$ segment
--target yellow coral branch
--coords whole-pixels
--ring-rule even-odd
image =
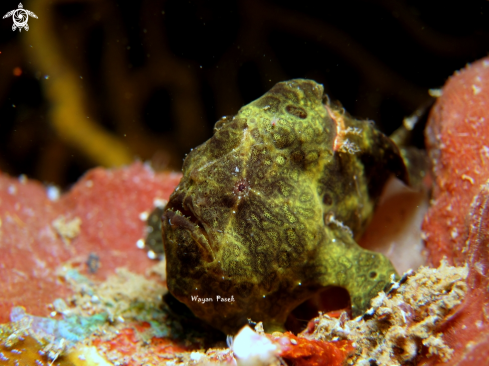
[[[40,0],[29,3],[29,9],[38,15],[36,27],[25,33],[24,41],[28,46],[27,50],[32,52],[36,66],[48,77],[42,84],[47,98],[51,104],[49,115],[52,125],[63,141],[79,150],[97,164],[109,167],[122,165],[130,163],[133,159],[131,152],[118,138],[102,128],[94,119],[88,119],[85,103],[87,99],[79,85],[80,79],[75,70],[63,58],[53,27],[55,23],[53,17],[53,6],[46,0]]]

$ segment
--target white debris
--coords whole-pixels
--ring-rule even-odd
[[[147,253],[148,258],[151,259],[156,259],[157,257],[156,253],[154,251],[150,250]]]
[[[199,361],[204,355],[204,354],[197,352],[192,352],[190,355],[190,359],[194,361]]]
[[[434,97],[438,98],[442,96],[442,89],[438,89],[440,88],[436,89],[429,89],[428,92],[431,97]]]
[[[249,326],[244,326],[236,336],[231,347],[235,357],[238,366],[263,366],[275,363],[277,360],[277,353],[278,351],[277,346],[272,343],[268,338],[253,331]]]
[[[136,245],[139,249],[143,249],[145,246],[145,241],[143,239],[139,239],[136,243]]]
[[[160,208],[164,208],[166,205],[168,201],[164,199],[159,198],[155,198],[153,202],[154,207]]]
[[[50,201],[56,201],[59,199],[60,195],[60,189],[56,186],[52,185],[48,185],[46,188],[46,192],[47,196]]]

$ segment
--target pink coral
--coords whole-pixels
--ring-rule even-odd
[[[144,235],[144,222],[139,219],[140,213],[152,210],[154,199],[166,199],[178,183],[181,174],[175,173],[156,173],[141,163],[136,163],[123,169],[105,170],[100,168],[89,171],[68,193],[55,200],[49,200],[46,189],[40,183],[23,178],[18,179],[0,175],[0,278],[2,282],[0,297],[0,323],[8,321],[10,310],[15,306],[25,306],[28,313],[45,317],[50,311],[47,306],[57,298],[67,297],[70,293],[68,287],[57,278],[57,270],[66,263],[81,265],[82,272],[95,279],[104,279],[118,267],[126,267],[137,273],[144,273],[152,263],[136,246],[136,241]],[[99,261],[95,267],[96,273],[91,274],[87,264],[91,254],[95,254]],[[73,220],[80,221],[78,230],[64,231]],[[65,226],[56,224],[61,217]],[[67,243],[66,234],[73,235]]]
[[[489,57],[476,62],[457,73],[448,81],[431,113],[426,133],[430,156],[433,162],[435,183],[434,187],[433,204],[424,220],[423,229],[430,262],[435,265],[444,257],[456,265],[469,265],[468,284],[468,292],[464,301],[456,315],[444,326],[443,331],[446,343],[455,351],[448,365],[464,365],[487,364],[489,360],[489,302],[487,269],[489,265],[489,213],[488,208],[489,194],[489,93],[487,89],[489,84]],[[433,365],[438,363],[426,360],[425,364]]]

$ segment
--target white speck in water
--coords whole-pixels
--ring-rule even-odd
[[[146,221],[148,219],[149,213],[146,211],[142,212],[139,215],[139,219],[142,221]]]
[[[429,89],[428,92],[429,95],[433,97],[436,97],[437,98],[442,96],[442,89]]]
[[[147,253],[149,259],[156,259],[157,256],[155,252],[151,250]]]
[[[143,239],[139,239],[136,244],[136,245],[139,249],[143,249],[145,246],[145,241]]]

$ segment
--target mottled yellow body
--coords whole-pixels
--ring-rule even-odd
[[[172,195],[163,215],[162,227],[167,264],[168,286],[171,293],[190,308],[195,315],[229,334],[237,330],[250,319],[263,322],[267,331],[281,329],[288,315],[295,307],[329,286],[341,286],[349,291],[354,316],[368,308],[370,299],[382,290],[395,270],[385,256],[359,248],[355,240],[363,231],[373,212],[375,204],[388,177],[393,173],[405,179],[405,168],[396,145],[369,123],[353,119],[326,102],[322,85],[302,79],[279,83],[263,96],[242,108],[235,117],[222,119],[216,123],[214,137],[190,152],[184,163],[182,180]],[[200,302],[192,299],[198,298],[234,298],[233,302]]]

